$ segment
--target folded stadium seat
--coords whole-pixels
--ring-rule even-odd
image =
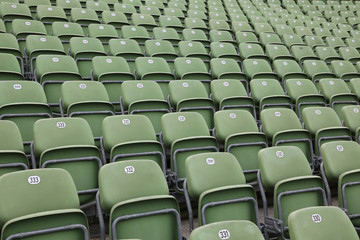
[[[177,52],[178,47],[178,43],[181,41],[180,36],[180,34],[172,27],[154,27],[153,30],[153,39],[156,40],[165,40],[170,42],[173,46],[176,52]]]
[[[276,33],[281,37],[285,36],[283,35],[285,34],[289,35],[294,36],[295,34],[292,27],[285,25],[285,22],[284,25],[272,25],[274,28]]]
[[[289,217],[289,226],[290,238],[296,240],[303,239],[307,239],[311,240],[316,239],[328,239],[330,240],[337,239],[340,237],[344,237],[350,240],[354,239],[358,239],[357,233],[351,222],[345,212],[338,208],[329,206],[330,207],[312,207],[306,208],[293,212]],[[306,225],[306,228],[302,227]]]
[[[229,221],[223,221],[217,222],[196,228],[190,235],[189,240],[215,240],[219,238],[220,235],[223,238],[233,236],[237,238],[249,239],[258,240],[263,240],[264,238],[257,226],[253,223],[249,221],[243,220],[233,220]]]
[[[107,3],[103,1],[96,1],[98,2],[92,1],[86,1],[86,5],[85,8],[90,10],[90,9],[95,11],[97,14],[100,20],[101,20],[101,16],[103,11],[110,11],[110,9]]]
[[[360,79],[358,78],[354,78],[350,80],[349,84],[348,84],[352,92],[353,93],[357,95],[358,99],[360,99]]]
[[[292,54],[295,58],[295,59],[300,65],[301,66],[304,61],[307,60],[317,60],[319,59],[315,54],[310,46],[306,46],[297,45],[293,46],[290,48]]]
[[[31,12],[32,18],[35,19],[37,11],[36,12],[37,6],[41,5],[44,6],[51,7],[51,3],[50,0],[38,0],[40,1],[34,0],[24,0],[23,3],[24,4],[28,6]]]
[[[26,37],[26,49],[24,58],[28,67],[26,71],[30,79],[33,79],[33,74],[35,69],[36,63],[36,58],[40,55],[66,55],[64,48],[60,39],[56,36],[30,35]]]
[[[331,31],[330,30],[332,29],[328,28],[316,27],[313,29],[315,35],[322,38],[323,39],[325,39],[327,37],[331,37],[332,35]]]
[[[224,152],[228,152],[234,155],[241,166],[246,179],[246,182],[252,185],[255,185],[257,181],[256,175],[259,168],[258,161],[258,151],[268,146],[265,134],[259,131],[256,121],[252,115],[247,111],[235,109],[217,111],[214,116],[215,130],[216,138],[221,148],[223,148]]]
[[[122,84],[121,91],[121,100],[120,98],[121,105],[120,105],[122,114],[139,114],[147,116],[150,120],[152,124],[157,135],[159,135],[161,131],[160,119],[163,114],[171,112],[171,108],[158,83],[151,81],[126,81]]]
[[[184,24],[185,28],[190,29],[198,29],[204,31],[206,35],[207,34],[209,33],[209,28],[203,20],[199,18],[189,18],[189,17],[184,19]]]
[[[213,58],[228,58],[233,59],[239,62],[240,62],[241,59],[234,45],[235,44],[233,44],[229,42],[222,42],[218,41],[220,42],[212,42],[210,45],[210,51]]]
[[[352,106],[346,106],[342,108],[342,113],[344,120],[344,126],[348,127],[352,133],[353,137],[353,138],[356,142],[360,143],[360,138],[359,140],[360,134],[360,126],[359,110],[359,106],[355,105],[350,105]]]
[[[331,22],[324,22],[322,23],[321,24],[322,28],[326,28],[331,30],[332,29],[337,28],[336,24]]]
[[[278,76],[272,70],[271,66],[267,60],[263,59],[245,59],[243,62],[244,71],[249,81],[253,79],[278,79]]]
[[[192,10],[197,11],[207,12],[207,10],[205,4],[206,3],[201,4],[197,3],[198,4],[194,3],[189,3],[188,6],[188,10]]]
[[[279,44],[271,44],[267,43],[265,47],[266,54],[270,59],[273,63],[273,61],[282,59],[285,60],[290,60],[294,59],[289,50],[285,45]]]
[[[332,32],[334,37],[338,37],[344,40],[345,38],[350,37],[349,33],[347,31],[340,29],[333,29]]]
[[[170,16],[162,15],[159,18],[159,26],[163,28],[169,28],[176,30],[177,33],[180,34],[184,28],[183,24],[178,17],[174,16]],[[179,3],[173,3],[176,4],[181,4]],[[167,3],[170,4],[170,3],[171,2]]]
[[[95,10],[91,9],[73,8],[71,10],[71,19],[70,17],[71,22],[77,23],[80,24],[83,30],[85,36],[89,35],[88,34],[88,25],[92,23],[96,23],[100,24],[101,23]]]
[[[216,8],[215,6],[214,11],[215,12],[209,11],[209,20],[218,20],[229,21],[229,19],[226,14],[225,10],[222,7],[221,10],[217,11],[216,12],[217,6]]]
[[[232,29],[234,33],[239,32],[237,31],[246,32],[254,32],[254,30],[251,26],[247,21],[240,21],[234,20],[236,21],[232,21]]]
[[[309,132],[305,129],[303,129],[300,121],[295,112],[289,109],[279,108],[271,108],[260,111],[261,129],[264,133],[268,139],[269,145],[276,146],[294,146],[299,148],[303,152],[307,159],[312,169],[318,167],[314,157],[312,138]]]
[[[188,57],[179,57],[175,59],[174,64],[176,77],[177,79],[190,80],[198,80],[202,82],[206,90],[208,95],[210,94],[210,83],[212,79],[212,77],[207,68],[205,63],[202,59],[198,58]]]
[[[298,63],[294,60],[282,60],[278,59],[273,62],[273,67],[275,71],[281,79],[282,81],[283,87],[285,88],[286,81],[289,79],[308,79],[307,75],[304,73]]]
[[[297,34],[301,37],[308,36],[314,36],[314,35],[310,28],[302,26],[295,26],[294,30],[296,34]]]
[[[309,14],[309,16],[312,15],[311,18],[312,16],[312,20],[308,21],[310,20],[308,20],[304,21],[305,26],[310,28],[311,29],[320,28],[321,26],[321,25],[320,21],[316,20],[313,20],[314,19],[314,15],[313,14]],[[323,14],[319,15],[322,16],[322,15]]]
[[[355,47],[340,47],[339,50],[339,54],[343,59],[351,62],[355,64],[359,61],[360,61],[360,54]]]
[[[128,20],[131,20],[131,16],[132,14],[138,12],[133,4],[127,4],[123,2],[122,4],[118,3],[115,3],[114,6],[114,11],[116,12],[120,12],[124,13]]]
[[[283,44],[279,36],[275,33],[270,33],[264,32],[259,35],[259,40],[261,44],[265,47],[271,44],[272,45],[283,45]]]
[[[103,135],[101,141],[101,145],[104,159],[106,158],[108,162],[113,162],[129,160],[142,159],[152,160],[161,167],[164,177],[166,174],[166,159],[163,147],[157,139],[156,134],[150,120],[146,116],[140,115],[124,115],[120,116],[114,116],[105,118],[102,127]]]
[[[225,20],[218,20],[210,19],[209,22],[209,27],[210,31],[212,30],[216,30],[231,31],[231,26],[229,26],[228,22]]]
[[[325,39],[325,43],[330,47],[332,47],[336,49],[337,50],[341,47],[342,47],[346,46],[343,40],[339,37],[326,37]]]
[[[167,96],[168,94],[167,86],[170,81],[175,79],[175,77],[171,71],[169,66],[165,59],[158,57],[140,57],[135,59],[136,74],[136,78],[139,80],[151,80],[155,81],[159,83],[164,94],[164,96]]]
[[[59,6],[54,6],[38,5],[36,9],[36,15],[37,15],[36,19],[37,19],[44,23],[47,33],[49,36],[53,32],[52,28],[52,24],[55,22],[68,22],[68,20],[66,16],[66,14],[63,8]]]
[[[170,69],[173,70],[174,68],[174,61],[178,56],[178,55],[173,46],[171,42],[166,40],[147,40],[145,43],[145,52],[147,56],[152,57],[159,57],[165,59],[169,65]]]
[[[228,14],[231,22],[247,22],[248,20],[245,14],[240,10],[238,10],[238,13],[237,11],[236,13],[237,9],[231,9],[233,10],[228,9]],[[231,12],[234,11],[235,11],[235,12]],[[232,8],[231,6],[230,8]]]
[[[105,56],[107,55],[103,46],[100,40],[96,38],[84,37],[74,37],[70,39],[70,54],[76,62],[80,73],[83,79],[90,79],[91,76],[92,60],[95,56]]]
[[[152,6],[156,7],[160,10],[162,11],[165,8],[164,3],[166,3],[166,1],[154,0],[146,0],[145,2],[145,6],[149,6],[152,7]],[[140,9],[141,11],[141,8]]]
[[[310,106],[326,106],[326,100],[324,96],[320,94],[312,81],[307,79],[290,79],[286,81],[285,87],[287,95],[291,98],[293,103],[295,107],[295,110],[301,121],[302,119],[301,114],[303,109]]]
[[[12,32],[16,38],[19,44],[20,50],[23,54],[25,49],[26,37],[29,35],[47,35],[45,27],[43,23],[39,21],[33,20],[14,19],[12,22]]]
[[[134,160],[108,164],[101,169],[99,175],[99,193],[97,196],[97,210],[99,218],[101,234],[101,239],[106,240],[105,229],[105,223],[103,214],[109,216],[109,238],[114,239],[137,238],[142,239],[146,238],[150,240],[166,240],[170,239],[177,240],[182,240],[181,227],[180,211],[176,198],[170,195],[165,178],[161,171],[160,167],[152,161],[146,160]]]
[[[65,51],[68,55],[70,48],[70,39],[73,37],[84,37],[84,33],[82,29],[80,24],[76,23],[68,22],[70,23],[58,22],[54,22],[52,25],[52,31],[53,35],[59,37],[63,45]]]
[[[164,8],[164,12],[163,15],[168,16],[173,16],[179,18],[183,23],[183,21],[185,17],[184,12],[180,9],[176,8],[172,8],[168,7],[169,8]],[[195,11],[193,11],[197,13],[199,12]],[[189,13],[186,15],[189,16]]]
[[[246,184],[245,178],[242,172],[242,168],[234,156],[229,153],[203,153],[190,156],[186,159],[185,164],[186,179],[184,183],[185,198],[189,217],[189,224],[190,232],[194,229],[193,216],[193,210],[191,205],[191,201],[198,201],[198,206],[199,226],[227,220],[245,220],[250,221],[255,224],[260,228],[259,213],[255,191],[253,187]]]
[[[349,47],[353,47],[357,49],[357,50],[360,49],[360,39],[352,37],[348,37],[350,38],[346,38],[345,41],[346,45]]]
[[[299,45],[304,46],[305,44],[301,37],[300,36],[296,34],[292,34],[284,33],[282,37],[284,43],[289,49],[293,46]]]
[[[210,42],[204,31],[199,29],[193,29],[185,28],[182,32],[183,40],[186,41],[194,41],[201,42],[206,47],[208,47],[210,44]]]
[[[2,158],[0,165],[0,176],[1,176],[7,173],[24,170],[28,169],[30,165],[29,164],[27,157],[25,153],[22,139],[21,134],[16,124],[13,122],[5,120],[0,120],[0,126],[1,132],[7,137],[2,139],[0,142],[0,155]]]
[[[59,113],[59,100],[61,95],[60,90],[61,84],[65,81],[78,80],[82,80],[82,79],[77,66],[75,60],[69,56],[57,55],[41,55],[37,57],[36,68],[34,73],[35,81],[37,81],[43,86],[49,106],[51,107],[54,112]]]
[[[259,34],[264,32],[265,33],[274,33],[274,31],[272,27],[269,23],[254,23],[253,26],[254,24],[254,29],[256,34],[259,35]]]
[[[337,77],[342,79],[347,82],[348,82],[353,78],[358,78],[360,75],[357,70],[351,62],[349,61],[335,60],[337,61],[332,61],[330,67],[334,73]]]
[[[42,238],[49,239],[53,238],[66,239],[76,238],[77,239],[90,239],[87,219],[83,211],[79,210],[79,201],[74,183],[69,173],[61,169],[37,169],[35,170],[20,171],[4,175],[0,178],[1,194],[0,204],[5,207],[0,210],[1,216],[2,239],[9,238]],[[44,202],[39,200],[39,198],[47,200]],[[23,203],[26,198],[26,204]]]
[[[249,15],[249,19],[252,24],[259,23],[265,23],[265,24],[269,22],[264,18],[266,17],[255,15]]]
[[[147,5],[143,6],[140,6],[139,11],[139,13],[144,15],[148,15],[152,16],[155,20],[157,23],[159,18],[159,17],[161,14],[161,12],[159,8],[155,6],[152,6]],[[162,4],[161,1],[160,3]]]
[[[102,20],[103,24],[111,25],[116,29],[117,33],[117,37],[122,35],[121,32],[121,27],[125,25],[129,25],[129,22],[125,14],[121,12],[103,11],[102,14]]]
[[[105,117],[115,115],[114,109],[110,101],[105,88],[100,82],[92,81],[71,81],[67,82],[64,82],[61,87],[61,92],[60,109],[62,117],[79,117],[84,119],[88,122],[97,145],[99,146],[99,140],[102,135],[101,128],[102,122]]]
[[[144,48],[145,41],[150,39],[149,33],[148,32],[145,27],[141,26],[130,26],[124,25],[126,26],[122,26],[121,30],[122,34],[121,38],[128,39],[133,39],[137,41],[139,45],[142,52],[146,51],[145,50],[145,46]]]
[[[237,44],[246,43],[259,43],[259,41],[255,33],[251,32],[247,32],[237,31],[235,34],[236,42]]]
[[[125,0],[121,3],[126,4],[133,5],[136,9],[136,10],[140,9],[138,8],[143,5],[141,1],[139,0]]]
[[[268,61],[270,59],[266,55],[261,45],[257,43],[243,43],[239,44],[239,54],[242,59],[263,59]]]
[[[281,27],[281,26],[285,26],[287,25],[286,23],[286,19],[284,19],[272,16],[271,18],[271,15],[268,19],[269,23],[274,27],[278,25]],[[291,26],[288,27],[292,28]]]
[[[61,168],[67,170],[73,179],[78,192],[81,207],[84,208],[94,205],[95,201],[95,196],[98,189],[98,172],[102,164],[101,154],[99,149],[94,144],[94,139],[90,128],[88,124],[84,119],[78,118],[54,118],[50,119],[44,119],[36,121],[33,128],[34,132],[34,139],[32,143],[31,154],[32,165],[41,168]]]
[[[121,57],[105,56],[98,56],[93,58],[92,63],[92,69],[91,76],[92,80],[98,81],[102,83],[106,89],[109,97],[109,99],[115,109],[116,112],[120,112],[120,106],[119,104],[121,84],[127,80],[134,80],[135,78],[134,74],[131,72],[129,67],[125,59]]]
[[[302,67],[303,69],[305,74],[307,74],[308,78],[312,80],[317,88],[318,88],[318,83],[320,79],[325,78],[336,78],[336,75],[332,72],[331,72],[329,68],[325,62],[321,60],[305,60],[303,63]]]
[[[315,48],[315,52],[318,57],[322,60],[328,64],[335,60],[343,60],[343,58],[339,56],[338,51],[336,51],[334,47],[319,46]]]
[[[236,46],[236,42],[234,39],[234,35],[228,31],[215,30],[211,30],[209,33],[209,37],[211,42],[231,43],[235,48]]]
[[[233,59],[227,58],[214,58],[210,60],[211,72],[214,79],[237,79],[241,81],[245,86],[248,92],[248,82],[246,78],[246,76],[242,71],[240,65],[242,63],[239,63]]]
[[[111,12],[112,11],[114,10],[114,4],[119,2],[115,0],[100,0],[101,2],[105,2],[109,7]]]
[[[353,29],[360,24],[360,20],[359,16],[351,16],[353,17],[349,17],[348,16],[347,21],[352,29]]]
[[[351,93],[350,89],[344,81],[340,79],[322,79],[319,81],[319,85],[320,93],[323,94],[327,101],[330,107],[333,108],[338,115],[341,121],[342,120],[343,120],[342,108],[345,106],[350,105],[358,105],[358,101],[356,95]]]
[[[144,53],[142,52],[141,51],[140,47],[137,41],[133,39],[111,39],[109,42],[109,50],[110,55],[121,57],[125,58],[129,66],[131,74],[135,74],[135,59],[139,57],[144,57]]]
[[[6,27],[6,31],[10,34],[13,30],[12,25],[12,21],[16,19],[32,20],[33,19],[29,8],[27,5],[18,3],[2,2],[0,5],[0,15],[2,20],[3,20]]]
[[[340,24],[346,24],[347,22],[345,17],[342,17],[334,16],[332,17],[331,17],[330,21],[336,24],[342,23]]]
[[[24,68],[21,57],[19,62],[18,58],[13,55],[9,53],[0,53],[0,60],[2,64],[0,66],[0,79],[3,80],[24,80]]]
[[[200,59],[204,62],[206,66],[208,71],[210,70],[210,61],[211,57],[208,50],[205,47],[203,43],[197,41],[193,41],[189,40],[191,41],[180,41],[178,44],[178,48],[180,57],[198,58]]]
[[[66,14],[68,19],[70,19],[71,15],[71,9],[74,8],[81,8],[81,4],[79,0],[56,0],[56,6],[63,8]]]
[[[193,112],[197,112],[201,114],[205,120],[207,124],[209,129],[212,129],[214,124],[213,121],[213,116],[215,112],[214,102],[208,97],[209,95],[204,86],[200,81],[196,80],[177,80],[169,83],[169,98],[171,106],[178,112],[184,112],[188,111]]]
[[[114,26],[106,24],[89,24],[88,29],[89,32],[88,36],[90,37],[99,39],[103,45],[104,48],[107,53],[109,50],[109,40],[115,38],[119,38],[119,36]]]
[[[299,148],[292,146],[281,146],[277,147],[272,147],[260,150],[258,155],[259,157],[259,165],[260,169],[258,173],[258,180],[261,194],[264,206],[265,220],[265,232],[277,235],[283,239],[288,236],[288,215],[296,210],[312,206],[322,206],[327,205],[326,192],[322,179],[318,176],[313,175],[309,164],[304,154]],[[267,194],[273,197],[274,214],[270,217],[269,210],[270,205],[265,195]]]
[[[161,121],[162,130],[161,135],[161,140],[167,152],[170,153],[170,168],[172,172],[172,176],[171,179],[175,184],[176,191],[183,191],[183,182],[185,178],[185,160],[188,156],[199,153],[210,152],[218,152],[218,146],[215,138],[211,136],[205,120],[202,115],[196,112],[177,112],[175,113],[169,113],[162,116]]]
[[[291,19],[293,18],[289,19],[286,20],[287,24],[288,25],[294,29],[295,31],[295,27],[305,27],[304,22],[300,19]]]
[[[167,3],[167,7],[170,8],[177,8],[184,12],[186,12],[187,8],[186,4],[187,5],[186,1],[185,3],[178,1],[170,1]]]
[[[0,119],[13,121],[18,126],[24,143],[25,151],[28,155],[30,152],[29,147],[33,137],[32,126],[36,120],[44,118],[51,118],[52,114],[51,110],[47,104],[45,94],[40,84],[30,81],[2,81],[0,84],[1,98]]]
[[[326,186],[328,197],[331,197],[331,191],[338,185],[337,193],[339,200],[339,207],[346,208],[343,210],[348,210],[352,211],[349,215],[356,227],[359,227],[358,212],[358,203],[356,203],[352,197],[354,193],[359,191],[359,185],[353,182],[358,182],[359,176],[359,170],[360,166],[356,155],[360,153],[360,147],[358,143],[351,141],[334,141],[322,145],[321,150],[322,154],[321,175]],[[330,200],[328,204],[332,204]]]
[[[149,36],[152,37],[152,29],[155,27],[157,27],[154,17],[149,14],[147,14],[133,13],[131,17],[132,23],[133,25],[137,26],[141,26],[145,28],[148,32]],[[123,34],[125,34],[124,32]]]
[[[276,108],[280,107],[293,109],[292,104],[290,97],[286,96],[282,87],[281,86],[279,81],[275,79],[262,79],[252,79],[250,82],[250,86],[252,98],[254,102],[254,105],[258,108],[259,112],[266,108]]]
[[[311,134],[314,140],[315,150],[315,156],[321,156],[320,148],[323,143],[339,140],[352,140],[350,131],[347,127],[343,127],[339,118],[336,113],[332,108],[328,107],[308,107],[302,110],[302,117],[303,123],[305,127]]]
[[[233,79],[218,79],[216,80],[212,80],[210,85],[211,89],[211,97],[215,105],[215,108],[219,110],[232,109],[243,109],[249,111],[254,117],[256,120],[256,111],[252,99],[248,95],[244,86],[240,81]]]

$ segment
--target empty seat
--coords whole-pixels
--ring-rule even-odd
[[[268,224],[265,229],[266,232],[279,235],[283,238],[288,236],[288,217],[290,213],[306,207],[315,206],[320,206],[327,205],[326,195],[322,179],[318,176],[312,175],[312,171],[304,154],[299,148],[292,146],[283,146],[279,147],[270,147],[259,151],[259,169],[258,179],[261,194],[264,205],[265,220]],[[269,204],[266,197],[266,193],[272,195],[273,199],[274,212],[273,216],[269,216]]]
[[[95,10],[91,9],[73,8],[71,10],[71,20],[72,22],[80,24],[84,32],[85,36],[87,36],[88,32],[88,25],[92,23],[100,23],[100,21],[97,14]]]
[[[74,37],[70,39],[70,54],[76,62],[79,70],[79,72],[83,79],[90,79],[91,75],[92,62],[92,58],[96,56],[105,56],[106,54],[105,50],[100,40],[95,38],[86,37]]]
[[[2,63],[0,67],[0,71],[1,75],[0,79],[3,80],[24,80],[23,70],[23,66],[19,63],[18,59],[13,55],[8,53],[0,53],[0,58]]]
[[[84,207],[95,204],[95,196],[98,186],[98,171],[102,165],[102,161],[100,151],[94,144],[94,139],[90,128],[88,124],[84,119],[78,118],[53,118],[38,120],[34,125],[34,138],[31,151],[31,158],[33,166],[38,166],[41,168],[62,168],[68,171],[73,179],[77,189],[81,205]]]
[[[256,106],[261,110],[271,107],[278,107],[282,106],[283,107],[292,109],[292,105],[290,97],[286,96],[285,93],[278,80],[272,79],[254,79],[250,81],[250,87],[252,95],[252,98]]]
[[[215,111],[214,105],[211,99],[209,98],[205,88],[201,82],[197,80],[178,80],[176,81],[171,81],[169,84],[169,96],[170,102],[173,108],[178,112],[183,112],[187,111],[196,112],[200,113],[204,118],[210,130],[213,128],[213,115]]]
[[[224,151],[228,152],[234,155],[240,164],[244,173],[247,182],[253,184],[257,182],[256,176],[259,168],[258,161],[258,151],[268,146],[266,137],[264,133],[260,132],[257,126],[257,123],[252,115],[248,111],[233,109],[227,110],[219,111],[214,114],[215,134],[220,146],[224,146]]]
[[[172,172],[174,172],[174,180],[177,191],[183,191],[183,187],[182,187],[185,176],[185,160],[188,156],[199,153],[208,152],[218,152],[218,146],[215,138],[210,135],[209,129],[203,117],[199,113],[193,112],[177,112],[175,113],[168,113],[162,116],[161,120],[162,132],[161,138],[165,148],[170,152],[170,167]]]
[[[76,23],[68,22],[70,23],[58,22],[54,22],[52,25],[52,31],[53,35],[59,37],[63,45],[65,52],[68,54],[70,48],[69,44],[70,42],[70,38],[75,37],[84,37],[84,32],[82,29],[80,24]]]
[[[59,6],[38,5],[37,5],[36,10],[37,19],[44,23],[46,30],[49,35],[52,33],[52,23],[57,22],[68,22],[68,20],[66,16],[66,14],[63,8]]]
[[[128,80],[134,80],[135,78],[134,74],[130,72],[130,69],[125,59],[121,57],[109,56],[97,56],[92,59],[92,67],[91,78],[102,83],[106,89],[110,101],[113,105],[116,111],[118,112],[120,111],[119,106],[119,102],[121,94],[120,95],[121,86],[122,82]]]
[[[14,19],[25,19],[29,20],[33,19],[29,8],[27,5],[18,3],[2,2],[0,6],[0,13],[2,20],[3,20],[6,27],[6,30],[9,34],[12,30],[12,24],[11,24]]]
[[[336,140],[351,140],[351,134],[349,129],[342,126],[341,122],[335,111],[331,108],[327,107],[309,107],[302,110],[302,119],[304,123],[305,128],[310,132],[314,140],[315,148],[315,153],[318,157],[320,154],[320,148],[323,143]]]
[[[320,79],[325,78],[336,78],[336,75],[332,72],[331,72],[329,68],[325,62],[321,60],[305,60],[302,67],[304,71],[304,72],[315,84],[317,86]]]
[[[33,139],[33,130],[32,130],[34,122],[39,119],[52,117],[52,112],[50,108],[47,104],[45,93],[40,84],[32,81],[1,81],[0,84],[0,119],[13,121],[18,127],[21,134],[22,141],[24,142],[24,150],[28,155],[30,152],[30,143]]]
[[[297,62],[293,60],[277,60],[273,62],[273,67],[276,72],[282,80],[283,86],[285,86],[287,80],[290,79],[307,79],[307,77],[305,73],[304,74],[301,68]]]
[[[346,213],[339,208],[330,206],[328,207],[311,207],[303,209],[296,211],[289,215],[289,226],[290,238],[296,240],[303,239],[307,239],[311,240],[316,239],[328,239],[330,240],[337,239],[340,237],[344,237],[350,240],[354,239],[358,239],[356,231],[350,221]],[[306,225],[306,228],[303,227]]]
[[[104,212],[109,218],[109,232],[110,238],[118,239],[137,238],[142,239],[146,238],[164,240],[173,239],[182,240],[181,227],[181,222],[178,203],[175,198],[169,194],[169,190],[164,176],[160,168],[155,162],[147,160],[133,160],[108,164],[101,168],[99,175],[99,193],[97,196],[97,210],[99,218],[101,234],[101,239],[106,240],[105,221],[103,217]],[[140,227],[143,231],[133,231],[133,229],[139,229]]]
[[[162,91],[158,83],[154,81],[125,81],[121,87],[121,100],[120,98],[121,106],[121,110],[122,114],[139,114],[147,116],[150,120],[155,130],[156,134],[160,134],[161,130],[160,119],[163,114],[171,112],[171,108]]]
[[[132,39],[136,40],[141,47],[142,53],[144,50],[144,44],[146,40],[150,39],[149,33],[147,31],[145,27],[141,26],[131,26],[123,25],[121,29],[122,35],[121,37],[125,39]]]
[[[76,191],[76,187],[72,178],[68,172],[61,169],[38,169],[34,170],[20,171],[1,176],[0,180],[1,192],[1,205],[5,207],[1,211],[1,216],[2,238],[20,238],[26,237],[39,238],[69,238],[90,239],[87,219],[83,211],[79,210],[79,200]],[[46,202],[39,201],[39,199],[46,199]],[[27,204],[23,204],[25,198]],[[36,225],[32,224],[36,220]]]
[[[349,61],[345,61],[337,60],[331,62],[331,68],[334,73],[337,77],[342,79],[346,81],[350,81],[350,79],[359,77],[360,75],[357,71],[353,64]]]
[[[359,140],[360,134],[360,117],[359,119],[358,114],[360,111],[359,106],[357,105],[353,105],[349,106],[346,106],[342,108],[342,113],[344,120],[344,125],[349,128],[352,133],[355,140],[355,141],[360,143],[360,138]]]
[[[94,81],[69,81],[63,83],[61,87],[61,104],[60,108],[62,117],[79,117],[85,119],[88,123],[91,129],[92,133],[96,140],[99,140],[102,135],[101,128],[102,122],[105,117],[110,116],[115,114],[114,109],[109,99],[105,88],[102,83]]]
[[[155,132],[150,121],[146,116],[140,115],[123,115],[119,116],[113,116],[105,118],[102,125],[102,147],[108,159],[108,162],[113,162],[129,160],[142,159],[152,160],[160,166],[164,175],[166,174],[166,160],[164,150],[161,144],[157,141]]]
[[[234,156],[229,153],[203,153],[190,156],[186,159],[185,163],[186,179],[184,184],[185,196],[189,218],[189,223],[190,231],[194,230],[193,215],[191,200],[198,202],[198,206],[199,226],[205,225],[211,223],[228,220],[247,220],[252,222],[260,227],[256,195],[255,191],[252,186],[247,185],[240,165]]]
[[[111,25],[116,28],[117,34],[119,37],[121,34],[121,27],[125,25],[129,25],[129,22],[125,14],[119,11],[115,12],[109,11],[103,11],[102,16],[102,22],[105,24]]]
[[[106,24],[99,24],[91,23],[93,24],[89,24],[88,29],[89,33],[88,36],[90,37],[99,39],[103,45],[106,52],[107,53],[109,49],[109,45],[108,47],[109,41],[110,39],[117,38],[119,37],[117,32],[114,26]]]

